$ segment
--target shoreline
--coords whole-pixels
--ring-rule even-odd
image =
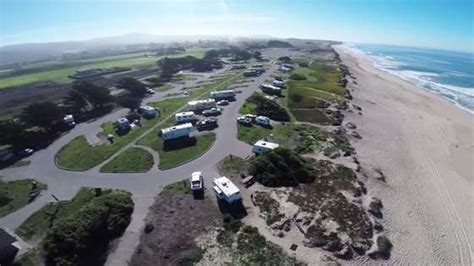
[[[473,254],[474,216],[474,167],[472,162],[474,157],[474,116],[431,91],[424,89],[374,66],[371,58],[364,54],[356,53],[343,45],[334,45],[333,47],[356,79],[349,79],[348,88],[353,98],[352,103],[362,107],[362,115],[348,113],[345,119],[356,124],[363,139],[353,143],[362,166],[369,172],[380,168],[388,178],[386,183],[374,179],[367,175],[367,184],[372,192],[384,202],[384,225],[394,246],[390,262],[400,264],[441,264],[472,265]]]
[[[338,46],[342,46],[344,50],[349,51],[354,54],[368,59],[372,62],[372,66],[376,69],[380,70],[391,76],[395,76],[411,84],[419,89],[423,90],[432,94],[452,104],[466,112],[474,116],[474,111],[464,106],[458,102],[450,98],[445,96],[441,93],[435,90],[432,90],[424,87],[411,80],[407,77],[402,75],[397,74],[396,71],[391,71],[380,66],[377,66],[377,61],[368,54],[361,50],[357,48],[351,46],[345,43]],[[444,88],[446,90],[451,90],[455,91],[459,93],[459,90],[449,89],[444,86],[451,86],[453,85],[446,84],[434,83],[437,85]]]

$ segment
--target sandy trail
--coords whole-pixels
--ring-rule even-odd
[[[363,115],[351,114],[347,116],[347,121],[355,122],[363,139],[354,144],[363,168],[381,168],[387,176],[387,183],[369,179],[368,184],[370,193],[382,199],[385,206],[385,220],[387,232],[394,245],[390,263],[424,265],[473,265],[474,211],[474,116],[438,96],[423,90],[399,78],[374,68],[370,59],[343,46],[334,46],[337,52],[356,78],[357,84],[350,82],[348,86],[354,98],[353,103],[362,107]]]

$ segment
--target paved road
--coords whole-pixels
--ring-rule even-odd
[[[73,172],[57,168],[54,162],[54,158],[59,149],[77,136],[96,134],[100,131],[100,125],[106,122],[115,120],[126,115],[128,109],[122,109],[89,123],[80,124],[45,149],[37,152],[29,158],[31,164],[25,167],[4,169],[0,171],[0,175],[6,180],[34,178],[43,183],[48,184],[48,189],[32,203],[19,210],[0,219],[0,226],[14,230],[33,213],[49,202],[54,201],[50,194],[53,194],[61,200],[71,199],[81,187],[96,187],[122,189],[132,192],[135,208],[130,225],[120,240],[117,249],[108,257],[107,265],[126,265],[139,241],[139,233],[148,209],[153,204],[153,199],[164,186],[172,182],[186,178],[194,171],[202,171],[205,177],[205,181],[208,185],[213,178],[218,176],[215,164],[229,154],[245,157],[251,155],[251,146],[236,139],[237,126],[235,121],[240,107],[249,96],[258,89],[258,85],[266,79],[278,68],[274,64],[264,74],[250,82],[247,86],[242,88],[242,93],[236,95],[236,102],[231,102],[229,106],[225,106],[222,114],[219,118],[219,127],[213,131],[216,133],[216,141],[210,150],[196,160],[172,169],[162,171],[155,167],[146,173],[126,174],[98,173],[98,166],[86,172]],[[178,92],[185,86],[192,86],[224,70],[203,75],[196,79],[180,85],[175,84],[171,90],[157,93],[144,102],[152,102],[164,98],[167,94]],[[157,154],[153,151],[154,158],[158,158]]]

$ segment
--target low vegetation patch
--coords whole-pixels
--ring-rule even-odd
[[[279,211],[280,205],[278,201],[273,198],[270,194],[271,193],[261,191],[257,191],[254,195],[254,200],[260,211],[260,212],[264,214],[266,218],[265,220],[267,225],[271,225],[285,217],[286,216]]]
[[[246,172],[246,170],[248,162],[242,158],[238,157],[234,155],[230,154],[230,155],[226,157],[218,163],[218,167],[219,171],[220,174],[226,176],[232,176],[241,174]]]
[[[289,115],[286,110],[286,109],[282,107],[277,103],[271,100],[266,98],[262,95],[255,92],[251,97],[249,97],[241,110],[242,115],[248,113],[257,115],[266,116],[273,120],[278,121],[289,121],[290,119]],[[246,107],[247,104],[250,104],[250,108]],[[242,111],[252,111],[243,113]]]
[[[6,182],[2,180],[2,177],[0,177],[0,217],[6,216],[6,215],[15,211],[23,207],[34,200],[38,196],[42,190],[46,189],[47,186],[36,181],[32,179],[28,179]]]
[[[146,172],[150,170],[153,166],[154,162],[153,157],[149,152],[141,148],[135,147],[131,147],[126,150],[113,159],[105,165],[101,167],[100,172],[119,173],[133,173]]]

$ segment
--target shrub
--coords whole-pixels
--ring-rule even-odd
[[[256,106],[255,110],[257,115],[267,116],[268,117],[273,120],[278,121],[289,121],[290,119],[288,112],[282,107],[277,103],[270,100],[259,94],[254,94],[247,100],[250,102],[254,103]]]
[[[277,149],[263,153],[250,163],[249,173],[255,177],[257,182],[258,182],[265,186],[275,187],[286,186],[295,186],[300,183],[305,183],[312,182],[314,179],[313,169],[308,164],[301,156],[290,150],[285,148],[277,148]]]
[[[293,73],[295,74],[290,75],[289,78],[293,80],[305,80],[307,79],[304,75]]]
[[[53,226],[47,233],[44,243],[44,247],[48,264],[59,265],[78,265],[92,263],[99,263],[103,256],[110,240],[119,237],[124,231],[130,222],[133,209],[133,202],[129,193],[115,192],[94,199],[76,212],[56,222]]]

